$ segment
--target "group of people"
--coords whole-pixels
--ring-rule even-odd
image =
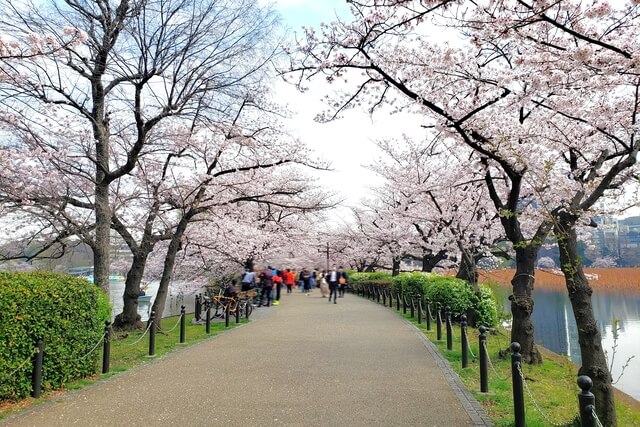
[[[338,297],[343,297],[348,285],[348,277],[343,267],[333,268],[328,272],[324,270],[320,271],[304,268],[297,272],[291,269],[279,270],[269,265],[261,270],[247,268],[241,278],[241,290],[246,291],[256,288],[260,290],[259,306],[279,305],[282,288],[286,287],[287,294],[292,293],[294,288],[299,288],[303,293],[310,294],[314,288],[319,288],[322,298],[329,297],[329,303],[332,299],[335,305]]]

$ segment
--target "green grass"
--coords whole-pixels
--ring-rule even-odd
[[[116,332],[111,340],[110,351],[110,372],[106,374],[101,374],[102,368],[102,345],[97,349],[99,356],[96,365],[96,375],[92,377],[79,379],[70,383],[62,390],[45,391],[39,399],[27,398],[17,402],[6,401],[0,403],[0,419],[19,411],[30,408],[38,404],[46,401],[68,390],[76,390],[148,362],[162,356],[177,350],[182,349],[207,339],[226,330],[225,323],[218,320],[211,323],[211,334],[206,334],[205,325],[191,324],[194,314],[187,314],[185,332],[186,344],[179,344],[180,330],[179,324],[172,332],[157,332],[155,339],[155,356],[148,356],[149,348],[148,334],[137,343],[133,345],[142,335],[144,331],[128,332]],[[161,328],[165,331],[172,329],[178,322],[179,316],[161,319]],[[231,317],[229,329],[236,327],[235,318]],[[241,319],[241,324],[246,323],[246,319]]]
[[[480,393],[479,354],[478,331],[469,327],[467,333],[470,348],[476,358],[469,357],[469,366],[463,370],[461,366],[461,345],[459,324],[453,327],[453,350],[447,350],[445,324],[442,328],[442,341],[437,341],[435,320],[431,322],[431,331],[427,331],[424,319],[420,326],[417,322],[417,311],[413,320],[408,309],[406,315],[395,309],[395,300],[393,311],[410,321],[419,328],[449,362],[464,384],[479,402],[497,427],[513,426],[513,404],[511,380],[511,364],[509,355],[501,360],[499,352],[508,348],[510,343],[508,331],[500,330],[494,334],[488,334],[487,341],[488,352],[496,372],[489,367],[489,393]],[[565,426],[579,426],[577,395],[580,391],[576,383],[578,367],[565,357],[540,348],[544,360],[541,365],[523,365],[523,372],[529,388],[544,416],[537,411],[525,388],[525,414],[527,427],[547,427],[553,424]],[[616,393],[616,408],[619,426],[640,425],[640,403],[621,393]]]

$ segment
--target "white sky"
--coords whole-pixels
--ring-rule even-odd
[[[334,85],[318,81],[317,85],[312,86],[308,92],[301,94],[292,86],[284,84],[277,86],[277,101],[288,104],[289,109],[294,112],[294,118],[287,123],[293,133],[315,150],[321,158],[331,161],[334,171],[319,174],[318,180],[328,188],[339,193],[347,206],[357,205],[361,198],[368,196],[370,187],[381,183],[381,178],[363,167],[373,162],[380,155],[374,141],[380,138],[401,137],[402,133],[413,133],[419,129],[419,124],[410,122],[397,116],[374,115],[375,122],[364,110],[351,110],[340,120],[324,124],[315,122],[313,118],[323,110],[322,96],[338,88]],[[288,29],[289,34],[301,33],[302,26],[319,27],[320,23],[334,21],[337,15],[348,18],[350,15],[346,0],[277,0],[275,4],[276,10],[281,14],[283,26]]]

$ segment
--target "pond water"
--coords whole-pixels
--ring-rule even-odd
[[[181,310],[181,305],[184,305],[187,313],[195,311],[195,293],[188,295],[170,290],[169,295],[165,304],[165,308],[162,317],[167,317],[179,315]],[[112,320],[118,314],[122,312],[123,305],[124,281],[110,281],[110,297],[112,308]],[[148,302],[139,302],[138,312],[141,316],[142,321],[148,320],[151,305],[152,305],[159,286],[159,281],[151,281],[146,289],[146,295],[151,297]]]
[[[592,302],[595,316],[602,335],[602,343],[610,361],[614,352],[612,371],[613,380],[618,382],[614,386],[640,401],[640,329],[640,289],[625,291],[602,290],[594,287]],[[536,342],[554,352],[569,356],[572,361],[579,365],[581,359],[576,325],[571,306],[566,290],[535,289],[534,294],[534,310],[533,314]],[[633,356],[621,377],[622,368],[632,356]],[[613,329],[617,320],[617,340]],[[508,300],[504,309],[509,308]]]

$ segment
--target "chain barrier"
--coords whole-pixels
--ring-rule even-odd
[[[97,349],[98,347],[103,341],[105,337],[105,334],[103,333],[100,339],[89,352],[79,358],[82,359],[88,357],[91,353]]]
[[[540,413],[546,422],[556,427],[561,427],[565,426],[569,424],[569,422],[557,423],[550,420],[542,410],[536,401],[530,389],[529,388],[524,375],[521,369],[520,363],[516,363],[516,366],[525,388],[534,406],[538,413]]]
[[[139,339],[132,343],[126,345],[131,346],[138,344],[144,337],[151,327],[151,326],[153,322],[149,322],[147,328]]]
[[[31,361],[32,357],[38,352],[36,351],[32,351],[32,354],[15,368],[10,374],[3,376],[0,377],[3,381],[7,380],[14,376],[20,369],[22,369],[27,362]]]
[[[487,359],[492,370],[495,374],[497,378],[503,381],[508,381],[510,377],[501,377],[500,375],[495,368],[491,360],[488,350],[486,346],[486,343],[483,343],[483,348],[487,357]]]
[[[183,315],[181,314],[179,317],[178,321],[176,323],[170,330],[166,331],[161,331],[168,334],[175,330],[180,323],[181,320]]]
[[[603,427],[603,425],[599,419],[595,411],[595,409],[596,408],[592,407],[592,416],[595,421],[596,421],[597,427]]]
[[[477,360],[478,359],[476,355],[473,352],[470,345],[468,345],[467,344],[467,348],[472,357],[473,360]],[[466,328],[464,332],[468,344],[470,343],[470,341],[466,332]]]

